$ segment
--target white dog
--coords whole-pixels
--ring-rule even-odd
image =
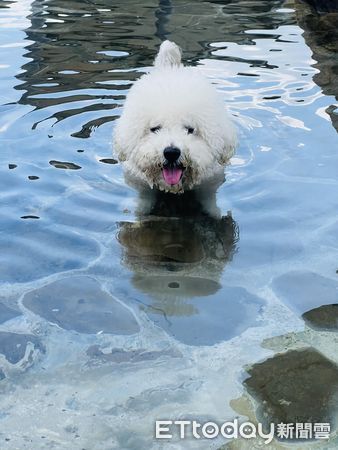
[[[161,44],[152,72],[143,76],[131,88],[125,103],[123,112],[117,123],[114,136],[114,147],[117,157],[123,164],[127,181],[135,186],[141,191],[146,188],[176,194],[194,190],[201,192],[216,190],[220,183],[224,181],[224,168],[233,154],[236,143],[236,134],[235,129],[225,111],[223,103],[213,86],[202,76],[196,68],[184,67],[181,63],[181,53],[179,47],[172,42],[166,41]]]

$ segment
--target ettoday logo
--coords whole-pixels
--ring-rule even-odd
[[[270,444],[275,437],[282,439],[329,439],[330,433],[330,423],[290,423],[286,424],[282,423],[277,424],[271,423],[267,433],[264,432],[262,423],[255,424],[251,422],[245,422],[239,423],[238,418],[234,420],[220,424],[210,421],[204,423],[200,423],[195,420],[156,420],[155,425],[155,439],[170,439],[174,438],[185,439],[189,437],[196,439],[213,439],[221,436],[229,440],[241,438],[246,439],[260,438],[264,440],[265,445]]]

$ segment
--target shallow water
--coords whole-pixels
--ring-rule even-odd
[[[321,398],[317,380],[322,376],[321,368],[338,362],[336,349],[338,324],[337,302],[338,182],[336,84],[337,59],[332,38],[338,26],[332,19],[314,18],[304,5],[274,1],[160,1],[91,1],[35,1],[0,1],[0,90],[1,188],[0,257],[1,283],[0,306],[0,378],[1,382],[0,447],[15,449],[156,449],[164,446],[153,439],[154,419],[232,420],[235,416],[250,417],[250,409],[236,406],[240,397],[250,404],[260,420],[266,392],[259,387],[273,369],[285,391],[291,383],[278,364],[289,364],[299,384],[309,386]],[[114,126],[131,83],[150,67],[159,44],[168,37],[183,47],[185,62],[195,65],[216,85],[239,129],[240,144],[217,198],[223,219],[199,218],[137,220],[137,194],[125,184],[120,165],[113,159],[110,142]],[[321,361],[313,385],[297,367],[297,354],[304,361],[310,356]],[[218,448],[224,440],[206,442],[172,440],[164,448]],[[319,419],[336,421],[336,410],[329,404],[318,407]],[[290,394],[301,412],[307,408],[290,387]],[[321,448],[338,448],[334,430],[330,442]],[[331,35],[316,34],[319,28],[333,26]],[[291,350],[284,359],[273,355]],[[326,390],[336,396],[335,383]]]

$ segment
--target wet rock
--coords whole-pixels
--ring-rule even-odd
[[[127,334],[133,334],[139,331],[139,327],[131,312],[120,304],[110,295],[102,290],[98,282],[90,277],[83,276],[63,279],[26,294],[23,300],[24,306],[52,323],[54,323],[66,330],[72,330],[81,333],[91,334],[101,332],[126,335]]]
[[[180,341],[189,345],[210,345],[233,338],[252,326],[256,326],[260,311],[265,302],[260,298],[253,295],[241,287],[222,287],[212,280],[202,279],[198,280],[187,277],[168,276],[164,281],[159,278],[153,281],[152,292],[152,298],[142,297],[142,307],[156,324]],[[173,287],[174,282],[179,286]],[[156,295],[153,294],[157,286]]]
[[[140,349],[136,350],[126,351],[122,349],[113,349],[108,353],[103,352],[98,345],[94,345],[89,347],[87,351],[87,355],[95,359],[108,362],[120,363],[131,362],[137,362],[153,360],[157,359],[163,356],[172,357],[180,357],[182,356],[180,352],[174,350],[158,351],[147,351],[144,349]]]
[[[332,422],[337,410],[338,390],[338,367],[332,362],[312,348],[289,351],[275,356],[261,363],[255,364],[248,372],[250,376],[244,383],[248,391],[259,403],[257,414],[259,420],[267,426],[271,423],[298,423]]]
[[[9,332],[0,332],[0,354],[4,355],[7,361],[12,364],[16,364],[24,358],[26,353],[26,349],[28,344],[29,343],[33,344],[34,349],[32,349],[27,357],[28,364],[32,362],[34,350],[43,353],[45,352],[45,350],[39,339],[35,335],[13,333]]]
[[[333,304],[331,305],[324,305],[318,308],[313,309],[307,312],[302,315],[303,318],[309,326],[313,328],[318,330],[333,331],[338,331],[338,304]]]
[[[13,318],[18,316],[22,314],[21,313],[17,311],[7,307],[7,306],[0,303],[0,324],[12,319]]]
[[[274,280],[272,286],[277,295],[291,307],[301,314],[320,306],[337,303],[338,297],[338,283],[328,278],[323,277],[315,273],[303,271],[292,271],[281,276]]]

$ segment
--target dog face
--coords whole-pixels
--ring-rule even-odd
[[[181,67],[156,70],[137,81],[128,94],[123,113],[116,126],[114,140],[115,151],[128,174],[153,188],[172,193],[180,193],[194,188],[221,171],[232,155],[236,140],[234,128],[227,116],[222,103],[212,86],[192,68]]]

